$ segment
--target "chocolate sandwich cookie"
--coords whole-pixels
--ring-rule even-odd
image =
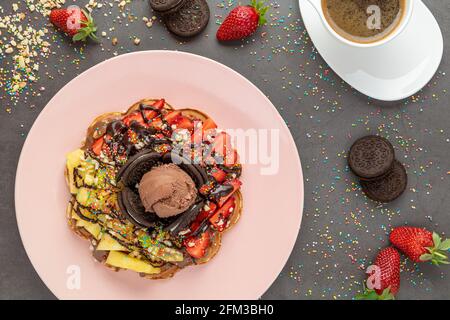
[[[150,5],[153,10],[158,13],[163,15],[166,14],[170,14],[175,12],[179,10],[183,4],[184,4],[185,0],[149,0]]]
[[[349,152],[348,163],[351,170],[362,180],[372,180],[381,178],[391,170],[393,166],[395,158],[395,153],[392,144],[387,140],[381,137],[373,135],[366,136],[359,139],[353,144]]]
[[[185,0],[184,4],[176,12],[166,16],[164,18],[165,23],[169,31],[180,37],[192,37],[202,32],[206,27],[210,18],[210,10],[206,0]]]
[[[406,171],[403,165],[398,161],[394,159],[394,164],[392,168],[385,176],[381,178],[376,180],[368,181],[361,180],[360,183],[362,187],[363,192],[372,200],[385,203],[390,202],[396,199],[405,191],[407,184],[407,176]]]

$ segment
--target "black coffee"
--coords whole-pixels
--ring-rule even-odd
[[[384,38],[394,31],[401,21],[405,10],[407,0],[322,0],[322,7],[326,18],[328,22],[337,33],[351,41],[366,43],[375,42]]]

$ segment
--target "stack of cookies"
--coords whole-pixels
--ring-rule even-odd
[[[149,0],[151,6],[155,13],[159,14],[161,16],[169,31],[178,36],[183,37],[192,37],[202,32],[206,27],[210,18],[210,11],[206,0]]]
[[[395,153],[392,144],[387,140],[379,136],[371,135],[358,139],[352,146],[349,152],[348,159],[349,166],[352,172],[359,177],[361,186],[364,193],[372,200],[385,203],[390,202],[396,199],[405,191],[407,184],[407,175],[404,167],[400,162],[395,159]]]

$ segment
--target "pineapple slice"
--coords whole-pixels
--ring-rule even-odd
[[[82,215],[87,218],[92,220],[96,220],[97,218],[97,216],[85,208],[80,207],[78,208]]]
[[[84,187],[80,187],[76,195],[76,200],[81,206],[90,208],[88,210],[101,211],[105,213],[110,213],[112,209],[117,207],[117,194],[109,190],[92,189]]]
[[[115,251],[128,251],[128,249],[120,244],[120,243],[109,235],[105,233],[101,238],[101,239],[96,249],[96,250]]]
[[[76,220],[76,225],[77,227],[81,227],[87,230],[94,238],[98,239],[100,238],[101,230],[101,226],[98,224],[87,221],[80,218],[76,212],[72,210],[72,218]]]
[[[83,206],[88,207],[91,202],[91,190],[87,188],[83,188],[83,187],[79,189],[76,195],[76,199],[78,203],[79,203]],[[93,190],[92,192],[94,192]]]
[[[77,227],[82,227],[85,229],[95,237],[93,238],[99,239],[99,236],[101,232],[101,226],[97,224],[93,223],[83,220],[78,220],[76,224]]]
[[[95,186],[101,189],[109,187],[114,179],[110,177],[115,175],[115,170],[113,167],[103,168],[99,168],[99,164],[96,160],[86,156],[83,150],[77,149],[66,156],[67,160],[66,164],[67,168],[67,178],[69,182],[70,190],[71,194],[76,194],[79,188],[84,185],[91,186]],[[78,169],[78,176],[74,176],[75,169]]]
[[[72,209],[71,214],[71,218],[77,221],[81,220],[81,219],[75,211],[75,210]]]
[[[78,189],[76,185],[75,186],[74,173],[74,169],[80,165],[84,158],[84,151],[80,149],[78,149],[66,155],[67,162],[66,162],[68,177],[70,193],[75,194],[76,194]]]
[[[117,251],[110,251],[106,263],[111,266],[130,270],[141,273],[152,274],[156,274],[161,272],[161,269],[154,267],[150,264],[136,258],[131,257],[124,253]]]

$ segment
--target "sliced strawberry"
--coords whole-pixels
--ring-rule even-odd
[[[215,138],[212,144],[212,150],[218,155],[222,157],[222,164],[229,166],[235,164],[238,160],[238,155],[236,150],[232,148],[230,135],[224,132],[220,132]]]
[[[224,181],[225,181],[227,173],[219,168],[218,167],[214,167],[211,171],[210,173],[214,178],[217,182],[222,183]]]
[[[206,132],[208,130],[216,129],[217,127],[216,123],[210,118],[207,118],[203,123],[203,127],[202,125],[203,132]]]
[[[222,207],[227,200],[239,189],[242,184],[242,182],[238,179],[232,179],[234,180],[229,180],[224,183],[224,185],[230,185],[234,188],[233,189],[228,195],[221,197],[218,201],[219,208],[220,207]]]
[[[220,132],[214,139],[212,147],[215,152],[221,155],[225,155],[227,153],[227,149],[229,149],[231,145],[231,139],[230,135],[225,132]]]
[[[196,145],[201,145],[199,144],[203,143],[204,135],[201,130],[194,130],[192,135],[191,136],[191,142]]]
[[[210,181],[200,187],[199,189],[199,193],[203,195],[207,195],[214,187],[214,185],[213,181]]]
[[[157,117],[159,118],[156,118],[152,119],[152,120],[149,124],[150,127],[152,127],[157,130],[162,130],[162,127],[164,123],[163,122],[161,119],[162,118]]]
[[[178,129],[186,129],[192,131],[194,127],[194,122],[189,119],[185,117],[181,116],[180,116],[176,119],[175,124]]]
[[[93,151],[95,155],[99,156],[102,150],[102,149],[104,142],[104,136],[102,136],[95,141],[92,146],[92,151]]]
[[[134,121],[135,121],[144,126],[145,124],[145,122],[143,118],[141,113],[139,111],[135,111],[130,114],[124,117],[123,122],[126,124],[124,125],[130,126],[130,124]]]
[[[209,220],[210,222],[214,227],[217,231],[221,232],[225,230],[227,226],[227,220],[232,213],[234,212],[236,205],[236,199],[233,195],[224,203],[222,207],[219,208]]]
[[[197,259],[202,258],[206,253],[206,251],[210,243],[210,235],[209,231],[204,232],[204,233],[197,237],[191,237],[185,240],[184,243],[186,250],[190,256]]]
[[[191,233],[195,232],[206,219],[209,219],[211,215],[215,212],[217,208],[216,204],[212,202],[208,202],[207,205],[210,208],[207,210],[202,210],[197,216],[195,220],[191,223],[190,228],[190,233]]]
[[[157,116],[158,114],[159,113],[153,110],[147,109],[145,110],[143,110],[143,114],[146,120],[150,121],[151,120]]]
[[[226,132],[221,132],[216,135],[213,133],[211,133],[213,140],[208,149],[205,155],[205,162],[210,165],[219,164],[223,164],[223,156],[226,152],[227,148],[226,147],[227,143],[230,147],[231,143],[231,138]],[[211,139],[211,137],[208,139],[205,135],[204,137],[205,141]]]
[[[186,234],[189,235],[193,233],[193,232],[197,231],[197,230],[200,226],[201,224],[202,223],[196,220],[192,222],[189,228],[191,230]]]
[[[216,211],[217,207],[217,205],[213,202],[208,201],[207,204],[207,206],[210,208],[207,210],[203,210],[202,213],[202,217],[200,217],[205,219],[205,218],[210,216],[211,215]]]
[[[233,166],[237,164],[239,160],[239,156],[238,155],[237,150],[233,149],[228,153],[227,152],[227,156],[226,156],[224,165],[228,167],[229,167]]]
[[[157,139],[163,139],[165,137],[162,133],[158,133],[153,136]]]
[[[165,99],[161,99],[159,100],[155,102],[154,102],[152,106],[157,109],[161,110],[165,105]]]
[[[181,115],[181,111],[171,111],[164,116],[164,120],[171,125],[176,123]]]

